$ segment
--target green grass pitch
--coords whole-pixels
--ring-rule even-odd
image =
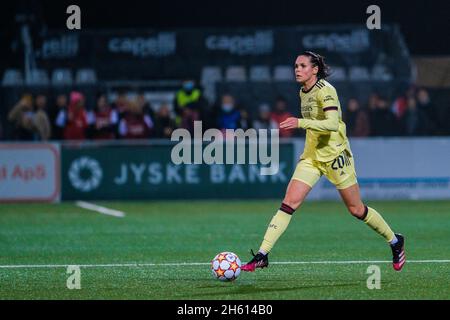
[[[244,263],[250,257],[249,248],[258,249],[267,225],[279,205],[279,200],[251,201],[96,202],[106,207],[124,211],[127,215],[121,219],[78,208],[74,203],[50,204],[0,204],[0,299],[430,299],[450,299],[450,201],[367,202],[382,214],[396,232],[402,232],[406,237],[407,263],[401,273],[395,272],[390,264],[391,252],[384,240],[368,228],[365,224],[351,216],[341,202],[307,202],[295,214],[287,231],[280,239],[270,255],[271,267],[252,273],[242,273],[235,282],[223,283],[211,277],[209,261],[220,251],[234,251]],[[81,289],[70,290],[65,286],[69,276],[66,265],[81,265]],[[368,290],[367,286],[368,266],[379,265],[381,272],[381,289]]]

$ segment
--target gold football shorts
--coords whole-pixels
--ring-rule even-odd
[[[312,188],[317,182],[322,175],[325,175],[329,181],[335,185],[337,189],[345,189],[357,183],[357,179],[354,164],[353,156],[348,150],[344,150],[337,158],[328,162],[322,162],[310,159],[309,158],[301,159],[298,163],[291,179],[302,181]]]

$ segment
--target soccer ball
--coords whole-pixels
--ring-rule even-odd
[[[236,279],[240,275],[241,269],[241,262],[238,256],[231,252],[221,252],[215,256],[211,263],[211,270],[213,277],[222,281],[232,281]]]

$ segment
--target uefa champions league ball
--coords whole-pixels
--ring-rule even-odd
[[[215,256],[211,263],[211,270],[213,277],[222,281],[232,281],[236,279],[240,275],[241,269],[241,262],[238,256],[232,252],[221,252]]]

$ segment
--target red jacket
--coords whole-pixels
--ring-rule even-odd
[[[94,123],[95,128],[94,135],[93,139],[106,139],[104,140],[110,139],[114,139],[115,135],[113,131],[113,127],[111,127],[115,124],[111,122],[112,109],[108,108],[107,110],[103,111],[97,111],[95,114],[95,125]]]
[[[131,114],[127,114],[121,121],[121,134],[124,139],[142,139],[149,138],[151,130],[150,126],[146,122],[143,115]]]
[[[85,131],[88,127],[88,123],[86,111],[82,108],[83,109],[78,109],[70,105],[68,112],[68,121],[64,131],[64,139],[69,140],[84,140],[86,137]]]

